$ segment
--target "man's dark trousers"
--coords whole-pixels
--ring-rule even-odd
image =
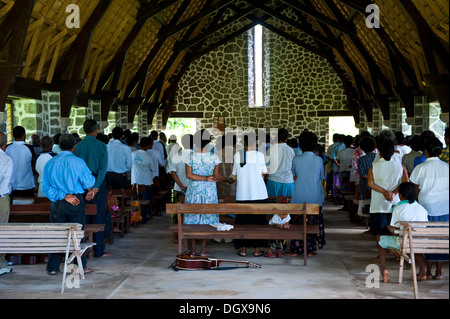
[[[84,230],[85,222],[85,205],[84,194],[78,194],[74,195],[79,199],[80,203],[76,206],[74,206],[63,199],[52,203],[50,207],[50,223],[77,223],[82,224]],[[54,253],[49,255],[47,266],[47,272],[56,271],[60,271],[59,267],[61,263],[62,253]],[[81,257],[83,268],[86,268],[87,263],[87,259],[85,254]]]

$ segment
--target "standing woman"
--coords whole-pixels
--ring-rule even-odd
[[[424,154],[426,158],[425,162],[416,166],[413,171],[410,177],[411,181],[418,189],[418,202],[427,210],[429,221],[449,221],[449,165],[438,157],[442,152],[443,146],[439,139],[435,138],[428,138],[424,144]],[[442,279],[442,260],[448,260],[448,255],[435,255],[433,256],[426,256],[428,260],[427,267],[426,279]],[[436,260],[436,272],[434,276],[431,275],[432,264],[431,260]]]
[[[408,182],[408,176],[405,168],[398,162],[393,159],[394,151],[394,145],[395,137],[393,133],[387,130],[383,130],[378,138],[378,149],[380,156],[380,160],[374,161],[368,172],[367,179],[368,187],[372,189],[371,193],[370,212],[370,227],[372,234],[376,236],[377,246],[381,235],[389,235],[390,233],[387,227],[390,223],[392,215],[392,207],[399,202],[398,187],[403,182]]]
[[[294,158],[293,165],[293,171],[296,178],[294,191],[292,196],[291,203],[298,203],[319,204],[319,215],[307,215],[307,224],[312,225],[319,225],[319,233],[314,235],[307,235],[307,252],[308,256],[316,255],[317,245],[320,250],[325,244],[325,237],[322,207],[325,197],[322,181],[325,177],[323,165],[323,159],[315,154],[314,151],[316,149],[318,138],[313,132],[302,132],[299,139],[303,154]],[[291,240],[290,252],[284,255],[293,256],[304,253],[302,240]],[[300,215],[293,215],[292,219],[292,223],[297,224],[303,224],[303,217]]]
[[[193,144],[197,147],[197,151],[193,152],[185,167],[186,178],[190,179],[185,198],[185,203],[207,204],[218,203],[217,188],[216,182],[223,182],[227,180],[219,173],[221,162],[217,155],[210,152],[207,147],[211,140],[211,136],[209,132],[203,129],[194,134]],[[219,214],[184,214],[184,224],[208,224],[219,223]],[[207,239],[201,239],[201,256],[206,257],[210,255],[206,250]],[[190,241],[191,255],[195,255],[195,247],[196,239]]]
[[[235,154],[232,175],[236,177],[237,182],[236,193],[236,203],[260,203],[265,201],[268,197],[267,191],[263,175],[267,173],[265,162],[264,154],[256,150],[256,135],[253,133],[248,133],[243,137],[244,145],[243,150]],[[246,248],[251,247],[255,248],[254,256],[257,257],[265,255],[260,248],[266,246],[266,241],[262,240],[234,240],[235,248],[239,250],[238,254],[242,257],[246,257]],[[266,215],[254,215],[236,214],[235,224],[267,224]]]

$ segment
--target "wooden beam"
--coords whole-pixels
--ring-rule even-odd
[[[148,6],[143,5],[138,12],[136,20],[137,18],[138,22],[140,20],[145,21],[155,16],[171,6],[180,1],[181,0],[166,0],[152,6]],[[151,2],[155,4],[156,1]],[[143,4],[142,1],[141,4]]]
[[[372,78],[372,83],[376,92],[374,94],[379,95],[377,92],[378,88],[378,79],[385,89],[387,93],[393,96],[393,92],[392,85],[383,73],[374,60],[364,45],[357,36],[356,31],[354,24],[347,26],[355,31],[352,33],[348,33],[347,35],[355,47],[359,52],[366,62],[367,65]],[[324,1],[329,10],[333,13],[340,23],[347,23],[346,17],[343,16],[339,9],[334,2],[330,1]]]
[[[419,83],[420,79],[417,78],[413,69],[387,33],[384,28],[373,28],[385,46],[389,56],[390,53],[390,59],[391,65],[396,64],[406,77],[410,83],[410,85],[420,87]],[[370,0],[361,0],[357,1],[349,0],[341,0],[341,2],[347,5],[365,15],[366,14],[365,9],[368,6],[374,3]],[[393,71],[394,79],[398,74]]]
[[[414,117],[414,96],[416,96],[420,94],[421,93],[414,88],[410,86],[395,86],[394,89],[396,93],[399,97],[399,99],[402,105],[405,109],[408,118],[409,117]]]
[[[305,28],[303,23],[300,23],[282,14],[281,11],[274,10],[264,5],[259,8],[268,14],[272,15],[275,18],[290,25],[291,26],[305,33],[321,43],[325,44],[330,47],[337,48],[339,47],[339,42],[334,39],[327,37],[321,35],[309,28]]]
[[[191,39],[193,34],[198,31],[198,29],[201,25],[201,20],[194,25],[190,25],[188,30],[185,34],[181,42],[176,44],[173,49],[173,53],[172,54],[166,63],[164,67],[160,72],[157,78],[152,86],[147,93],[146,98],[148,101],[154,93],[155,95],[155,102],[161,101],[161,93],[165,84],[165,81],[167,76],[167,72],[171,69],[178,58],[182,53],[178,48],[186,43]],[[211,24],[216,25],[222,16],[225,11],[225,8],[222,8]],[[208,0],[205,4],[206,7],[209,7],[213,2],[213,0]]]
[[[315,10],[310,6],[305,5],[295,0],[281,0],[290,6],[295,9],[331,27],[335,29],[343,32],[348,35],[352,35],[356,36],[356,31],[351,24],[345,21],[343,22],[339,22],[327,16],[322,14]],[[328,3],[328,1],[325,2]]]
[[[249,14],[260,7],[262,5],[258,3],[259,4],[253,4],[246,8],[238,12],[230,18],[225,21],[218,24],[210,28],[200,35],[195,38],[188,41],[181,46],[177,51],[184,51],[209,37],[216,32],[224,28],[234,22]],[[267,0],[263,0],[259,3],[267,2]]]
[[[65,54],[64,54],[55,70],[53,83],[61,85],[60,93],[61,113],[61,117],[69,117],[72,105],[78,93],[87,80],[82,78],[82,72],[86,59],[90,44],[92,34],[100,21],[112,2],[112,0],[100,0],[96,7],[88,19],[75,40]]]
[[[143,97],[143,92],[145,80],[148,74],[148,69],[151,63],[156,56],[166,40],[165,38],[161,38],[157,37],[159,38],[148,54],[146,58],[139,68],[135,74],[133,78],[127,86],[123,99],[126,99],[130,97],[132,92],[137,88],[138,91],[137,94],[139,97]],[[168,25],[160,29],[158,35],[174,27],[179,21],[190,3],[190,0],[184,0],[173,17]]]
[[[24,0],[22,1],[16,1],[4,19],[0,26],[0,50],[4,48],[9,42],[9,49],[6,58],[0,64],[0,112],[4,111],[9,88],[13,82],[15,76],[21,71],[24,66],[23,62],[21,58],[24,43],[32,11],[35,0]]]
[[[213,13],[227,6],[235,0],[223,0],[211,5],[205,5],[200,12],[178,24],[174,27],[170,29],[166,30],[166,31],[159,35],[159,38],[163,38],[165,39],[175,34],[197,22],[204,19]]]
[[[450,56],[448,52],[444,47],[431,28],[421,14],[412,1],[408,0],[400,0],[399,2],[404,9],[408,14],[412,20],[416,25],[417,31],[421,42],[421,46],[425,57],[426,66],[428,70],[428,74],[432,74],[434,75],[439,74],[437,65],[434,53],[436,53],[444,66],[449,73],[450,68],[449,59],[450,61]]]
[[[145,24],[144,20],[137,21],[117,52],[101,76],[98,82],[96,90],[98,92],[103,90],[113,75],[112,83],[110,87],[112,91],[117,89],[121,74],[128,51]]]
[[[55,70],[53,83],[59,81],[66,79],[80,79],[85,62],[89,47],[92,34],[103,16],[106,12],[113,0],[99,0],[98,4],[88,19],[73,43],[67,51],[62,57]],[[71,69],[73,69],[72,75],[68,73]]]

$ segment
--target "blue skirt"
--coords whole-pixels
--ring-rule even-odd
[[[267,180],[267,188],[268,196],[292,196],[294,188],[295,183],[280,183],[269,180]]]

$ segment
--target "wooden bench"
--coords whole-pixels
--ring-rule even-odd
[[[51,201],[46,198],[33,198],[36,203],[28,204],[14,204],[10,205],[10,223],[50,223],[50,209]],[[86,224],[84,228],[86,241],[92,243],[93,241],[93,234],[104,230],[105,224]],[[97,209],[95,204],[85,204],[85,211],[86,215],[97,215]],[[93,250],[92,248],[87,251],[87,257],[92,258],[93,254]]]
[[[130,206],[126,204],[135,196],[135,191],[132,189],[126,189],[122,188],[120,189],[110,189],[109,191],[113,198],[117,198],[119,200],[117,204],[121,210],[117,212],[112,212],[116,217],[112,220],[113,224],[112,227],[120,227],[121,233],[120,235],[122,238],[124,233],[130,233],[131,217],[132,213],[138,210],[138,207],[134,206]],[[112,204],[113,202],[110,197],[108,200],[108,208],[111,202]]]
[[[94,243],[81,243],[81,239],[85,236],[81,224],[51,223],[18,223],[16,224],[0,224],[0,253],[19,253],[28,254],[51,253],[65,253],[65,258],[63,275],[61,289],[61,293],[64,293],[67,266],[77,257],[78,265],[83,265],[80,258],[86,250],[96,244]],[[84,279],[84,271],[82,266],[80,266],[79,272],[82,279]]]
[[[416,273],[415,254],[449,254],[449,222],[404,222],[402,224],[405,229],[396,231],[399,236],[399,241],[401,249],[400,256],[399,283],[402,283],[403,277],[403,268],[405,259],[412,264],[411,268],[413,281],[414,295],[415,300],[419,297],[418,292],[418,287]]]
[[[307,238],[307,234],[319,234],[319,225],[307,225],[307,215],[315,215],[319,214],[319,206],[316,204],[291,204],[269,203],[253,204],[231,203],[207,204],[190,204],[179,203],[175,204],[166,204],[166,214],[177,214],[178,220],[177,226],[178,238],[178,255],[182,255],[182,243],[183,239],[263,239],[267,240],[282,239],[292,240],[303,239],[303,247],[306,253]],[[183,224],[182,218],[182,214],[262,214],[271,215],[276,213],[291,214],[299,214],[303,215],[303,225],[292,225],[289,230],[277,228],[270,225],[234,225],[234,229],[227,231],[217,231],[217,229],[209,225],[191,225]],[[304,265],[307,265],[307,253],[304,254]]]
[[[171,190],[172,189],[166,189],[162,190],[160,189],[157,194],[152,194],[151,203],[151,215],[155,216],[159,216],[161,214],[160,212],[163,208],[166,203],[170,202]]]

